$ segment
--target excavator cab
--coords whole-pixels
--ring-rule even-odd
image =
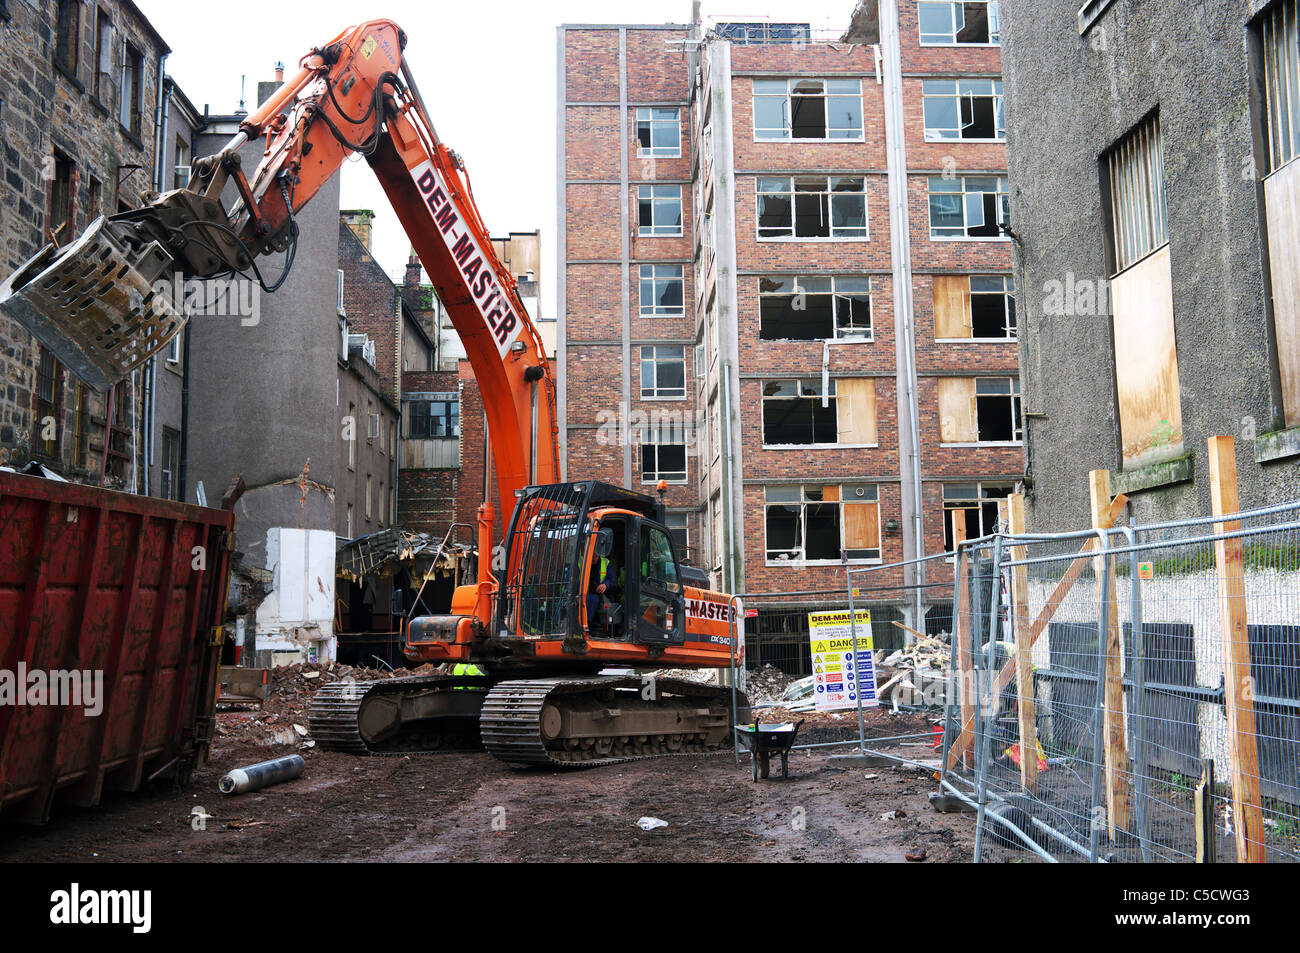
[[[589,639],[630,641],[646,645],[679,645],[684,643],[684,592],[678,563],[668,531],[662,524],[635,512],[613,509],[596,514],[593,542],[586,572],[585,630]]]
[[[663,522],[663,505],[650,497],[595,481],[526,488],[520,495],[506,543],[509,560],[498,603],[498,636],[502,641],[552,639],[630,642],[645,645],[682,645],[685,640],[685,591],[671,537]]]

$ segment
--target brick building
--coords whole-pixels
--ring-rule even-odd
[[[1007,189],[997,2],[863,0],[843,36],[816,38],[805,23],[560,26],[559,311],[560,408],[568,478],[598,477],[643,490],[666,478],[670,519],[690,558],[729,591],[844,590],[844,566],[888,563],[942,550],[954,538],[989,531],[996,503],[1024,475],[1010,241],[1002,232]],[[908,622],[951,599],[946,565],[871,582],[929,586],[890,593]],[[946,626],[946,607],[930,624]]]
[[[169,179],[156,117],[163,99],[163,67],[169,48],[133,3],[123,0],[83,3],[78,0],[23,0],[0,5],[0,136],[3,140],[3,183],[0,188],[0,274],[7,275],[51,240],[62,246],[75,238],[99,215],[138,206],[142,192],[167,188]],[[156,400],[159,361],[151,361],[108,393],[99,394],[78,381],[19,325],[0,314],[0,465],[22,465],[34,460],[74,480],[158,495],[175,495],[171,474],[163,475],[154,438],[164,429],[173,437],[181,429],[175,400]]]

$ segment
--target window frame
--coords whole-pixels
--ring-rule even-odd
[[[119,100],[118,119],[120,128],[133,138],[139,140],[143,130],[143,118],[142,103],[145,62],[143,52],[124,39],[119,88]],[[132,78],[129,95],[127,80],[129,74]]]
[[[638,158],[680,158],[682,154],[682,127],[680,107],[646,106],[637,106],[634,121]],[[669,152],[666,147],[653,145],[655,128],[670,125],[676,130],[675,144]],[[647,126],[651,144],[649,149],[641,145],[641,130],[643,123]],[[655,112],[670,112],[674,114],[672,120],[656,116]]]
[[[877,564],[883,562],[883,522],[881,516],[880,484],[872,483],[857,484],[774,484],[763,487],[764,565],[769,566],[790,566],[801,567],[852,564]],[[839,555],[834,558],[807,559],[807,508],[809,506],[836,506],[839,535]],[[845,539],[846,523],[844,509],[845,505],[874,505],[876,513],[876,536],[878,544],[875,556],[858,556],[845,558],[848,552]],[[770,542],[769,510],[776,507],[788,507],[797,505],[799,509],[800,538],[796,547],[802,551],[802,559],[777,559],[773,554],[790,553],[789,549],[773,548]],[[827,486],[836,487],[837,500],[808,499],[808,490],[815,489],[824,496]],[[870,489],[875,493],[872,499],[845,499],[845,489]],[[773,491],[789,496],[792,490],[798,494],[799,500],[772,499]]]
[[[656,318],[684,317],[686,313],[685,284],[685,272],[683,264],[663,263],[640,263],[638,267],[638,312],[641,317]],[[678,310],[660,310],[658,289],[661,282],[667,285],[674,281],[680,282],[681,305]],[[651,285],[651,298],[648,311],[644,293],[647,281]],[[676,276],[669,275],[661,276],[659,271],[666,270],[670,272],[675,269]],[[647,268],[650,274],[647,278]]]
[[[640,345],[638,366],[640,386],[640,399],[644,401],[686,401],[688,394],[686,367],[686,346],[679,345],[649,344],[651,345]],[[682,374],[682,384],[680,388],[673,388],[662,385],[659,380],[661,364],[674,362],[678,357],[680,361]],[[654,369],[653,374],[654,383],[648,393],[645,384],[645,375],[647,359]],[[659,352],[678,352],[675,359],[671,354],[665,359]],[[680,394],[671,392],[680,389]]]
[[[998,4],[999,0],[918,0],[917,7],[918,43],[920,47],[996,48],[1001,46],[1000,11]],[[959,42],[956,37],[959,32],[953,12],[955,7],[965,5],[965,3],[982,3],[987,7],[986,16],[988,24],[989,41],[982,43]],[[950,19],[953,29],[951,41],[942,42],[924,39],[926,35],[933,36],[939,35],[934,33],[926,34],[921,31],[922,6],[942,6],[950,7]]]
[[[1016,297],[1014,285],[1014,276],[1007,274],[994,275],[990,274],[971,274],[965,276],[968,302],[966,318],[972,334],[965,337],[943,337],[935,336],[935,343],[1008,343],[1018,341],[1018,325],[1019,317],[1016,307]],[[1011,333],[1000,337],[976,336],[974,332],[974,298],[975,294],[990,295],[1000,293],[989,290],[976,290],[973,283],[977,280],[1001,280],[1003,287],[1002,293],[1005,325]]]
[[[647,427],[640,432],[641,477],[640,481],[642,485],[657,485],[660,479],[670,485],[687,485],[689,475],[689,449],[684,428],[680,425],[674,426],[663,426]],[[683,459],[682,470],[665,470],[661,468],[659,447],[675,447],[681,445]],[[645,465],[645,451],[653,448],[655,458],[653,472],[648,471]],[[662,439],[665,430],[674,438],[680,436],[680,441]],[[675,475],[680,472],[681,478]]]
[[[861,77],[821,77],[801,76],[784,78],[761,77],[752,80],[752,101],[751,112],[753,141],[757,143],[771,142],[824,143],[865,142],[865,121]],[[825,135],[821,137],[794,136],[795,99],[811,100],[815,98],[822,99],[822,128]],[[832,101],[840,99],[856,101],[857,126],[832,127]],[[760,124],[760,103],[778,99],[783,100],[781,128]],[[819,93],[797,90],[800,84],[821,83],[822,87]],[[856,92],[832,91],[831,84],[856,84]],[[784,91],[778,94],[774,88],[776,83],[785,83]],[[856,127],[856,135],[832,135],[836,131],[852,132]],[[762,135],[760,132],[782,131],[784,135]],[[774,87],[764,91],[763,86]]]
[[[1103,207],[1109,261],[1112,279],[1169,245],[1167,189],[1165,185],[1163,141],[1159,111],[1148,115],[1120,138],[1103,156],[1102,169],[1107,193]]]
[[[944,546],[947,551],[952,551],[953,531],[951,519],[947,513],[974,509],[978,513],[979,527],[979,534],[975,537],[966,536],[967,540],[989,534],[996,530],[996,517],[997,501],[1005,498],[1015,491],[1015,482],[991,480],[943,482],[941,489],[941,505],[943,514]],[[983,507],[991,502],[994,506],[994,525],[990,527],[985,526]],[[949,489],[958,487],[974,487],[975,496],[949,496]],[[999,496],[986,495],[986,490],[1007,491]],[[951,557],[946,561],[953,562],[955,557]]]
[[[949,178],[939,175],[927,176],[927,202],[929,238],[932,242],[954,241],[963,242],[1009,242],[1010,238],[998,228],[998,235],[969,235],[971,226],[967,220],[968,206],[968,197],[976,195],[986,196],[991,194],[995,196],[998,208],[1009,222],[1009,180],[1007,175],[966,174]],[[961,235],[936,235],[936,228],[952,228],[956,226],[935,226],[935,196],[956,195],[961,197],[960,203],[963,222]],[[991,192],[986,189],[968,190],[966,185],[969,180],[988,180],[994,180],[995,189]],[[944,189],[935,190],[935,183],[956,181],[960,183],[960,190]]]
[[[938,143],[957,143],[962,142],[987,143],[1006,142],[1005,102],[1002,80],[983,77],[965,77],[952,79],[923,79],[922,84],[922,117],[924,141]],[[993,100],[994,137],[969,137],[961,135],[962,129],[961,104],[963,100],[972,100],[978,98],[988,98]],[[950,128],[930,124],[927,108],[932,100],[951,100],[956,104],[957,117],[956,136],[947,136],[932,134],[937,130]],[[990,84],[990,92],[986,94],[963,93],[961,88],[965,85],[985,84]],[[930,91],[940,84],[949,84],[952,88],[951,93]]]
[[[684,237],[684,210],[681,185],[645,184],[636,186],[638,208],[637,219],[637,236],[645,238]],[[661,207],[660,203],[673,200],[669,197],[658,194],[661,190],[672,190],[676,192],[677,214],[676,231],[666,231],[667,226],[657,224],[656,210]],[[642,203],[649,203],[650,219],[649,232],[646,225],[642,224]],[[648,195],[642,194],[648,191]]]
[[[53,64],[66,76],[79,83],[78,75],[81,62],[81,0],[57,0],[55,5],[54,34],[52,49]],[[65,23],[65,16],[72,21]]]
[[[762,391],[766,391],[771,385],[794,384],[798,392],[795,396],[762,393],[760,399],[760,433],[762,450],[796,450],[838,448],[869,445],[842,444],[838,442],[816,442],[816,407],[810,409],[813,417],[812,430],[813,441],[808,443],[769,443],[767,432],[767,405],[771,402],[781,402],[810,401],[820,405],[823,395],[819,393],[804,393],[805,386],[815,387],[819,392],[822,384],[820,378],[774,378],[761,380]],[[837,378],[830,378],[828,382],[827,404],[824,410],[834,409],[835,419],[834,423],[837,439],[839,431],[839,411]]]
[[[1271,175],[1300,157],[1300,55],[1296,43],[1300,29],[1300,4],[1293,0],[1282,0],[1263,11],[1256,27],[1260,53],[1258,76],[1263,90],[1260,134],[1266,161],[1265,177]],[[1285,136],[1278,130],[1284,116],[1287,128]],[[1285,62],[1279,63],[1279,48],[1286,53]]]
[[[755,176],[755,237],[757,242],[869,242],[871,238],[866,184],[867,176],[863,175],[817,175]],[[799,219],[797,199],[799,195],[825,196],[825,204],[818,202],[823,219],[829,219],[827,226],[828,234],[824,236],[811,236],[795,234]],[[861,197],[862,217],[861,235],[836,234],[834,223],[834,201],[835,197]],[[765,195],[788,196],[789,208],[789,234],[763,234],[764,229],[772,230],[776,227],[762,225],[762,200]],[[837,191],[832,183],[836,180],[860,181],[861,191]],[[817,179],[824,180],[825,188],[819,191],[798,188],[801,179],[806,185]],[[782,189],[771,187],[780,182],[786,183],[788,188]],[[859,226],[848,226],[845,230],[857,231]]]
[[[826,340],[859,343],[874,343],[874,302],[871,277],[846,274],[827,275],[797,274],[778,275],[766,275],[758,277],[759,319],[759,340],[772,342],[785,341],[813,342]],[[829,295],[831,299],[832,336],[828,338],[768,338],[763,335],[763,298],[796,297],[800,295]],[[841,334],[840,298],[863,297],[867,298],[868,326],[866,334]],[[867,291],[837,290],[838,281],[866,281]],[[773,289],[764,290],[763,285],[765,281],[792,282],[792,291]],[[826,280],[830,281],[829,291],[806,290],[805,283]]]

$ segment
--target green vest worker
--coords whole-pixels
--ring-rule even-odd
[[[474,664],[466,663],[458,663],[454,665],[452,672],[453,676],[483,676],[485,673]],[[465,686],[455,686],[455,690],[464,690]]]

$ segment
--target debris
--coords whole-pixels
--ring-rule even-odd
[[[906,852],[904,856],[907,861],[914,862],[921,862],[925,860],[927,856],[927,850],[923,847],[916,847]]]
[[[896,809],[881,814],[880,816],[882,820],[896,820],[906,817],[906,812],[901,809]]]
[[[242,768],[234,769],[221,778],[218,785],[220,791],[225,795],[241,794],[300,777],[305,769],[305,763],[301,755],[290,755],[285,757],[259,763]]]
[[[320,672],[304,672],[303,677],[307,679],[315,679],[320,677]]]
[[[646,831],[651,831],[660,828],[664,828],[668,827],[668,822],[658,818],[649,816],[643,816],[636,822],[637,826]]]
[[[295,723],[293,726],[294,731],[301,737],[305,738],[308,734],[308,730],[306,726]]]

